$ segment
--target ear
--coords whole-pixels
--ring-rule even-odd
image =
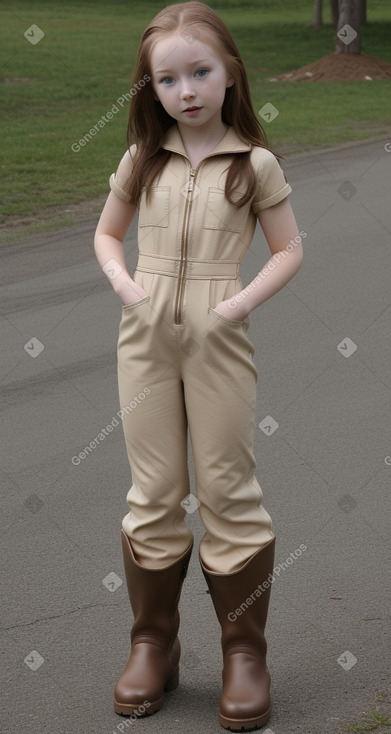
[[[226,84],[226,86],[227,88],[233,86],[235,82],[235,81],[233,77],[230,77]]]

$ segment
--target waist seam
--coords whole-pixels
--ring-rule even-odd
[[[212,279],[221,280],[234,279],[239,278],[240,262],[233,260],[198,260],[191,258],[185,259],[185,272],[184,279]],[[140,253],[136,267],[136,271],[153,273],[175,277],[179,277],[180,264],[184,262],[181,258],[169,257],[164,257],[151,254]]]

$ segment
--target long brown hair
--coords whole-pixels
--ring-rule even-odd
[[[238,49],[229,30],[217,13],[203,2],[192,1],[167,6],[156,15],[146,28],[141,38],[132,83],[137,89],[139,80],[152,76],[150,60],[152,46],[163,36],[171,32],[185,32],[202,39],[216,51],[221,61],[225,64],[228,75],[234,79],[234,84],[227,88],[222,109],[222,122],[231,125],[242,140],[251,144],[269,149],[265,133],[253,110],[246,71]],[[138,206],[143,186],[145,186],[148,200],[152,184],[170,157],[172,152],[160,147],[166,132],[176,121],[165,110],[160,102],[154,99],[152,83],[148,82],[131,98],[127,135],[128,148],[135,141],[137,145],[137,152],[133,160],[133,171],[126,188],[132,204]],[[242,207],[254,194],[258,183],[250,160],[250,152],[235,154],[228,170],[225,187],[225,195],[232,204]],[[246,193],[234,202],[232,195],[243,187]]]

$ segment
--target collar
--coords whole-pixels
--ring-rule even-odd
[[[230,125],[224,137],[220,142],[205,158],[220,154],[229,154],[237,152],[247,152],[251,150],[251,145],[243,141],[237,134],[233,126]],[[188,159],[188,154],[184,146],[182,138],[180,134],[178,125],[176,122],[168,129],[162,142],[161,147],[184,156]]]

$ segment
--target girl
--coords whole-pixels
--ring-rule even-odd
[[[187,506],[197,500],[190,494],[187,458],[187,430],[191,439],[199,512],[205,531],[199,549],[201,565],[222,630],[223,686],[219,710],[220,725],[233,730],[250,729],[265,725],[271,711],[265,635],[275,540],[270,517],[262,505],[262,490],[254,474],[256,464],[253,451],[257,371],[253,361],[254,348],[247,335],[250,313],[291,279],[302,264],[302,243],[287,195],[292,191],[253,111],[245,68],[232,36],[220,17],[202,1],[167,6],[152,20],[141,37],[133,83],[137,93],[131,99],[127,150],[110,180],[111,190],[96,229],[95,248],[97,258],[123,305],[118,340],[118,380],[125,438],[133,482],[127,496],[130,511],[123,520],[121,534],[127,585],[134,616],[130,658],[114,689],[115,712],[127,715],[153,713],[162,706],[164,692],[177,688],[180,651],[178,601],[192,550],[193,536],[185,520]],[[240,264],[252,240],[257,217],[273,255],[253,281],[244,288],[239,275]],[[133,279],[127,270],[123,240],[137,210],[139,257]]]

